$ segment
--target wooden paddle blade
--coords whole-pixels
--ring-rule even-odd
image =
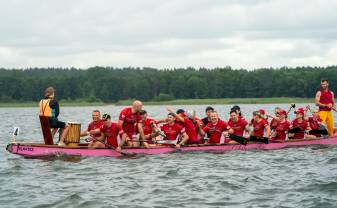
[[[246,145],[248,142],[246,138],[232,134],[229,134],[229,138],[241,144]]]

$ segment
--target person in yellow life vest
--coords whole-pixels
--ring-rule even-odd
[[[56,133],[57,129],[60,129],[60,135],[58,145],[61,146],[65,146],[65,145],[64,141],[67,135],[69,130],[69,126],[64,122],[58,120],[58,118],[60,110],[58,101],[54,99],[55,93],[55,91],[53,87],[48,87],[45,91],[45,97],[39,103],[40,112],[40,116],[43,116],[48,117],[50,128],[52,128],[56,131],[51,135],[53,135]]]
[[[328,87],[328,80],[326,79],[322,79],[321,82],[321,86],[319,92],[318,90],[316,94],[315,101],[316,104],[319,108],[319,115],[321,120],[326,123],[329,136],[332,136],[334,133],[334,123],[333,116],[331,111],[333,110],[336,111],[336,107],[334,99],[334,94]]]

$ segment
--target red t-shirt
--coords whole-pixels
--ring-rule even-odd
[[[253,136],[259,137],[263,137],[265,128],[268,126],[268,122],[264,119],[261,119],[259,122],[253,121]]]
[[[188,118],[186,117],[182,117],[184,118],[184,122],[177,122],[177,123],[185,128],[186,134],[187,134],[189,138],[187,142],[187,144],[194,143],[198,143],[199,141],[197,134],[197,131],[195,126],[192,121]]]
[[[227,130],[227,126],[226,122],[222,120],[217,120],[219,121],[215,124],[214,124],[211,122],[208,123],[203,129],[203,131],[209,135],[209,143],[216,144],[216,143],[220,143],[221,137],[223,132]]]
[[[142,121],[142,124],[144,135],[147,135],[152,133],[152,128],[151,123],[154,122],[154,124],[158,124],[157,123],[154,119],[148,118],[144,121]]]
[[[271,130],[272,129],[276,129],[279,122],[274,118],[273,118],[270,123]]]
[[[163,132],[165,133],[166,137],[165,139],[168,140],[176,140],[179,135],[185,133],[185,129],[183,127],[176,123],[172,124],[174,125],[165,124],[160,127]]]
[[[199,122],[201,129],[204,127],[204,124],[202,120],[196,118],[195,121],[196,121],[194,125],[195,125],[195,128],[197,136],[199,136],[198,133],[199,135],[198,124]]]
[[[124,132],[118,124],[116,123],[111,122],[111,126],[109,127],[105,125],[103,125],[100,129],[100,131],[104,133],[106,141],[106,143],[110,144],[111,146],[116,147],[118,146],[118,142],[117,139],[118,135],[122,135]]]
[[[282,122],[275,122],[276,124],[274,129],[276,132],[275,138],[274,136],[272,139],[273,140],[277,140],[284,141],[286,138],[286,130],[287,132],[290,128],[290,122],[286,120]]]
[[[303,131],[305,131],[306,130],[308,126],[308,122],[306,120],[302,120],[301,124],[298,120],[299,119],[294,119],[292,122],[292,128],[298,127]],[[301,133],[295,133],[293,138],[296,139],[303,139],[304,137],[304,132],[299,132]]]
[[[322,120],[319,118],[313,117],[309,117],[308,120],[310,127],[312,130],[318,130],[320,125],[321,125]]]
[[[94,129],[99,129],[104,125],[104,121],[102,120],[100,120],[96,122],[94,121],[90,122],[88,126],[87,131],[96,130]],[[100,137],[101,134],[99,133],[95,134],[92,136],[96,138]]]
[[[140,113],[132,113],[132,109],[133,108],[129,107],[124,109],[120,112],[119,119],[119,120],[124,121],[122,127],[123,131],[131,138],[135,135],[136,135],[137,129],[137,124],[141,119]]]
[[[228,124],[228,129],[230,129],[230,128],[234,130],[233,134],[239,136],[243,137],[244,131],[245,129],[248,124],[248,122],[243,118],[240,119],[239,118],[237,122],[231,121],[233,120],[229,119]]]

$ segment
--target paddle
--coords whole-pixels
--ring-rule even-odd
[[[318,130],[311,130],[310,129],[309,134],[315,134],[328,135],[328,131],[326,129],[322,130],[320,129],[316,129]]]
[[[295,110],[296,104],[292,103],[290,105],[289,111],[288,109],[287,113],[288,115],[293,107]]]
[[[287,131],[289,132],[287,133],[299,133],[303,131],[300,127],[296,127]]]
[[[328,131],[326,129],[320,130],[322,129],[319,129],[315,130],[311,130],[307,133],[310,134],[315,134],[328,135]],[[295,127],[295,128],[289,130],[288,133],[301,133],[306,132],[299,127]]]
[[[157,126],[153,123],[150,124],[153,129],[154,129],[154,133],[155,133],[161,136],[163,139],[167,137],[166,136],[164,132],[160,130],[162,129],[158,128],[158,126]],[[157,142],[155,141],[158,141],[154,138],[153,142],[154,141],[156,144]]]
[[[248,141],[245,137],[238,136],[233,134],[229,134],[228,137],[233,140],[241,144],[245,145],[249,142]]]
[[[20,132],[19,127],[14,127],[13,133],[12,136],[12,143],[16,143],[16,138],[19,134],[19,130]]]
[[[105,143],[95,138],[91,137],[90,138],[86,138],[85,141],[96,141],[101,143],[107,146],[108,148],[113,150],[119,153],[124,156],[131,156],[135,154],[126,153],[121,151],[115,150],[117,149],[113,146],[107,143]]]
[[[262,143],[267,144],[269,143],[269,139],[266,137],[262,137],[250,136],[250,141],[258,142]]]

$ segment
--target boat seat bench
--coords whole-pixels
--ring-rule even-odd
[[[54,144],[53,140],[53,136],[51,132],[51,127],[50,129],[49,121],[48,117],[43,116],[39,116],[41,127],[43,135],[44,141],[46,145],[52,145]]]

